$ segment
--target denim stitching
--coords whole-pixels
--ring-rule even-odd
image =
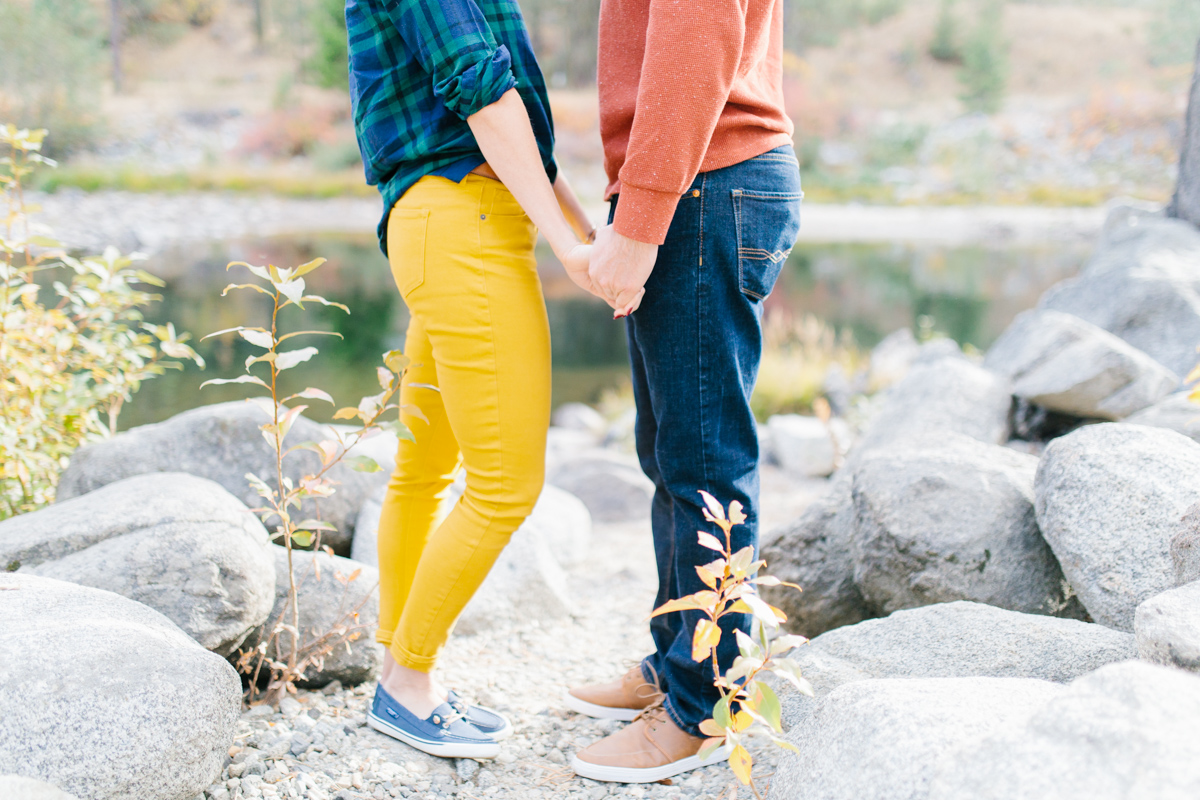
[[[735,189],[731,193],[734,210],[735,230],[737,250],[737,260],[738,286],[739,290],[744,291],[745,281],[743,272],[741,255],[742,249],[741,199],[743,192],[739,189]]]

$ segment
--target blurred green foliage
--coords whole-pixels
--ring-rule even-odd
[[[348,48],[344,0],[317,0],[311,12],[311,25],[314,42],[313,51],[306,63],[306,69],[318,85],[328,88],[346,88],[348,84]]]
[[[13,120],[25,127],[53,129],[54,133],[45,143],[43,150],[47,155],[57,157],[90,144],[97,135],[99,86],[102,73],[103,39],[96,32],[104,30],[91,5],[85,0],[35,0],[28,4],[0,2],[0,118]]]
[[[962,67],[958,76],[963,89],[960,98],[969,111],[992,113],[999,111],[1002,106],[1007,85],[1009,69],[1008,58],[1009,44],[1004,35],[1003,28],[1004,0],[986,0],[978,14],[976,23],[963,46]]]
[[[961,62],[963,56],[961,44],[959,40],[958,24],[954,12],[954,0],[942,0],[941,6],[933,37],[929,47],[929,55],[936,60],[948,63],[956,63]]]
[[[1190,63],[1197,51],[1197,41],[1200,37],[1200,0],[1158,0],[1156,12],[1148,31],[1152,52],[1151,61],[1157,65],[1170,65]]]

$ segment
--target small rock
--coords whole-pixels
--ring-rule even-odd
[[[1140,656],[1143,660],[1200,673],[1200,580],[1152,597],[1139,605],[1135,617],[1135,632]]]
[[[165,615],[206,648],[225,656],[232,653],[254,627],[265,622],[272,599],[275,576],[266,530],[242,502],[212,481],[181,473],[155,473],[111,483],[94,492],[0,523],[0,564],[20,563],[22,572],[111,591],[146,605]]]
[[[839,455],[837,442],[829,426],[816,417],[789,414],[772,416],[767,424],[771,437],[773,452],[782,467],[789,472],[800,477],[824,477],[833,473],[837,465]]]
[[[1073,315],[1051,310],[1035,309],[1019,315],[988,352],[984,366],[1011,380],[1013,394],[1045,408],[1083,418],[1121,419],[1154,404],[1179,386],[1179,376],[1112,334]]]
[[[287,718],[291,718],[296,716],[302,712],[303,706],[297,700],[290,696],[284,696],[279,703],[279,711]]]
[[[463,781],[468,781],[472,779],[479,770],[479,765],[477,761],[470,759],[460,759],[456,759],[455,767],[456,773],[459,779]]]
[[[495,775],[491,770],[485,768],[480,770],[477,776],[476,781],[477,786],[482,789],[487,789],[497,785],[498,781]]]
[[[1178,522],[1189,507],[1200,501],[1200,445],[1170,430],[1109,423],[1085,427],[1051,443],[1040,462],[1036,483],[1036,504],[1039,527],[1062,566],[1063,573],[1093,619],[1120,630],[1132,631],[1137,604],[1176,585],[1170,547]]]
[[[546,757],[548,761],[557,764],[562,765],[566,763],[566,759],[564,753],[559,748],[555,748],[550,750]]]
[[[930,783],[929,800],[1011,800],[1016,797],[1043,800],[1131,800],[1137,798],[1184,800],[1195,797],[1200,783],[1200,676],[1137,661],[1108,665],[1073,682],[1026,720],[1005,724],[994,733],[948,754]]]
[[[583,403],[567,403],[558,407],[552,415],[551,424],[557,427],[569,430],[583,431],[598,437],[603,436],[609,423],[598,411]]]
[[[601,522],[621,522],[648,518],[654,490],[653,484],[642,472],[636,461],[608,451],[595,450],[575,459],[562,462],[547,475],[547,482],[576,496],[585,504],[594,520]]]

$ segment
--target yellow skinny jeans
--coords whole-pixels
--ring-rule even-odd
[[[433,175],[418,182],[394,205],[386,231],[391,269],[411,315],[404,352],[413,360],[401,391],[401,404],[417,406],[428,421],[402,411],[401,418],[412,431],[416,442],[401,442],[382,513],[379,532],[380,610],[377,640],[388,647],[397,663],[418,671],[431,672],[460,613],[482,583],[504,546],[532,509],[542,489],[550,411],[550,333],[534,253],[536,228],[509,191],[498,181],[471,174],[460,184]],[[466,491],[444,520],[438,511],[461,464],[466,470]]]

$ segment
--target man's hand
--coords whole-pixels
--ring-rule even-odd
[[[627,316],[637,310],[644,295],[644,287],[656,263],[658,246],[637,241],[616,233],[609,224],[599,229],[591,256],[589,274],[596,291],[614,308],[617,317]]]

